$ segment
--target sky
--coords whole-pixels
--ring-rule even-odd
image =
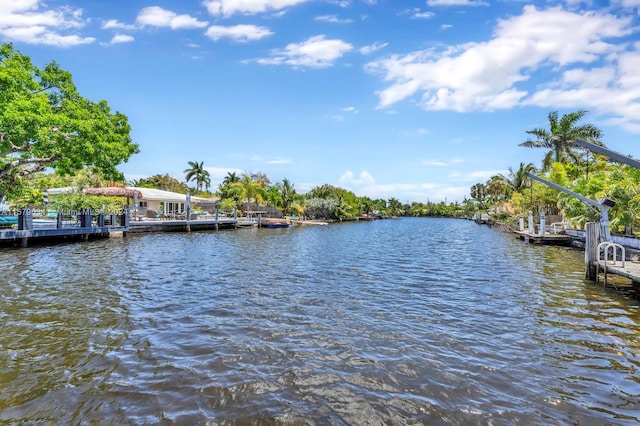
[[[589,111],[578,124],[591,123],[602,129],[607,148],[640,158],[640,0],[585,1],[363,0],[0,0],[0,42],[10,42],[40,68],[53,61],[71,73],[81,95],[96,102],[102,99],[129,118],[132,139],[142,151],[119,168],[129,180],[167,173],[183,182],[189,161],[204,162],[214,190],[228,173],[266,173],[274,184],[288,178],[300,194],[324,183],[352,190],[356,195],[410,202],[454,202],[469,198],[470,187],[529,162],[539,166],[546,151],[518,146],[527,139],[527,129],[547,128],[549,112]]]

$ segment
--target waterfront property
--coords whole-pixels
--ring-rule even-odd
[[[127,189],[137,191],[141,195],[139,199],[135,200],[133,208],[137,218],[148,217],[153,218],[155,213],[155,217],[162,218],[172,218],[170,219],[180,218],[186,214],[187,204],[187,195],[179,193],[152,188],[127,187]],[[214,210],[216,200],[193,196],[190,196],[190,205],[199,207],[203,210]],[[146,212],[154,212],[148,214]]]

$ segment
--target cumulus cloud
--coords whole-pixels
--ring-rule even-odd
[[[279,11],[285,8],[307,2],[308,0],[204,0],[203,4],[212,16],[223,16],[227,17],[238,13],[243,14],[256,14],[271,11]]]
[[[208,28],[205,34],[214,41],[216,41],[224,37],[229,38],[237,42],[245,42],[257,40],[267,37],[273,34],[268,28],[252,25],[236,25],[234,26],[212,26]]]
[[[173,29],[191,29],[204,28],[209,24],[205,21],[200,21],[195,18],[185,14],[179,15],[173,12],[157,6],[145,7],[140,11],[136,19],[137,24],[144,26],[167,27]]]
[[[283,49],[277,49],[271,52],[271,57],[258,59],[257,63],[264,65],[286,65],[294,67],[323,68],[332,66],[334,62],[348,52],[353,50],[353,46],[350,44],[338,39],[326,39],[324,35],[319,35],[310,38],[301,43],[290,43]]]
[[[492,40],[413,52],[402,55],[393,55],[381,61],[370,62],[367,67],[370,71],[380,73],[392,85],[379,92],[379,107],[385,107],[407,98],[420,95],[420,104],[424,109],[461,111],[506,109],[521,104],[558,107],[567,106],[589,107],[621,114],[627,117],[638,111],[638,86],[633,68],[638,66],[638,46],[626,46],[613,44],[608,40],[628,36],[634,31],[630,17],[618,17],[602,12],[570,12],[557,7],[539,11],[533,6],[525,6],[521,15],[499,21]],[[533,94],[521,88],[520,84],[528,80],[530,75],[541,70],[561,73],[555,87],[545,87]],[[605,83],[599,79],[610,77]]]
[[[55,9],[48,9],[45,3],[39,0],[13,0],[0,2],[0,36],[7,40],[32,44],[39,44],[62,47],[66,47],[92,43],[96,40],[92,37],[83,37],[74,32],[83,27],[86,22],[82,16],[82,9],[76,9],[68,7],[62,7]]]
[[[371,174],[366,171],[362,171],[357,177],[351,170],[347,170],[340,178],[339,182],[343,185],[353,185],[374,184],[375,180]]]

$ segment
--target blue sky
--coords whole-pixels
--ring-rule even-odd
[[[403,202],[462,201],[472,185],[524,163],[540,164],[544,151],[517,146],[527,138],[526,130],[547,126],[547,113],[589,110],[583,121],[600,126],[609,149],[640,157],[640,75],[639,0],[541,2],[453,0],[177,0],[0,0],[0,36],[40,66],[54,60],[71,73],[82,95],[93,100],[106,99],[112,108],[129,116],[133,139],[142,150],[119,168],[129,180],[166,172],[183,181],[187,161],[202,161],[211,174],[214,189],[228,172],[265,172],[274,183],[287,177],[300,193],[327,182],[373,198],[396,198]]]

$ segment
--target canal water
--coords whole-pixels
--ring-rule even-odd
[[[461,219],[403,219],[284,229],[252,229],[184,234],[138,234],[119,239],[0,251],[0,423],[38,425],[42,424],[385,425],[423,424],[436,425],[539,424],[622,425],[640,422],[640,301],[584,280],[583,253],[570,249],[528,245],[508,234]]]

